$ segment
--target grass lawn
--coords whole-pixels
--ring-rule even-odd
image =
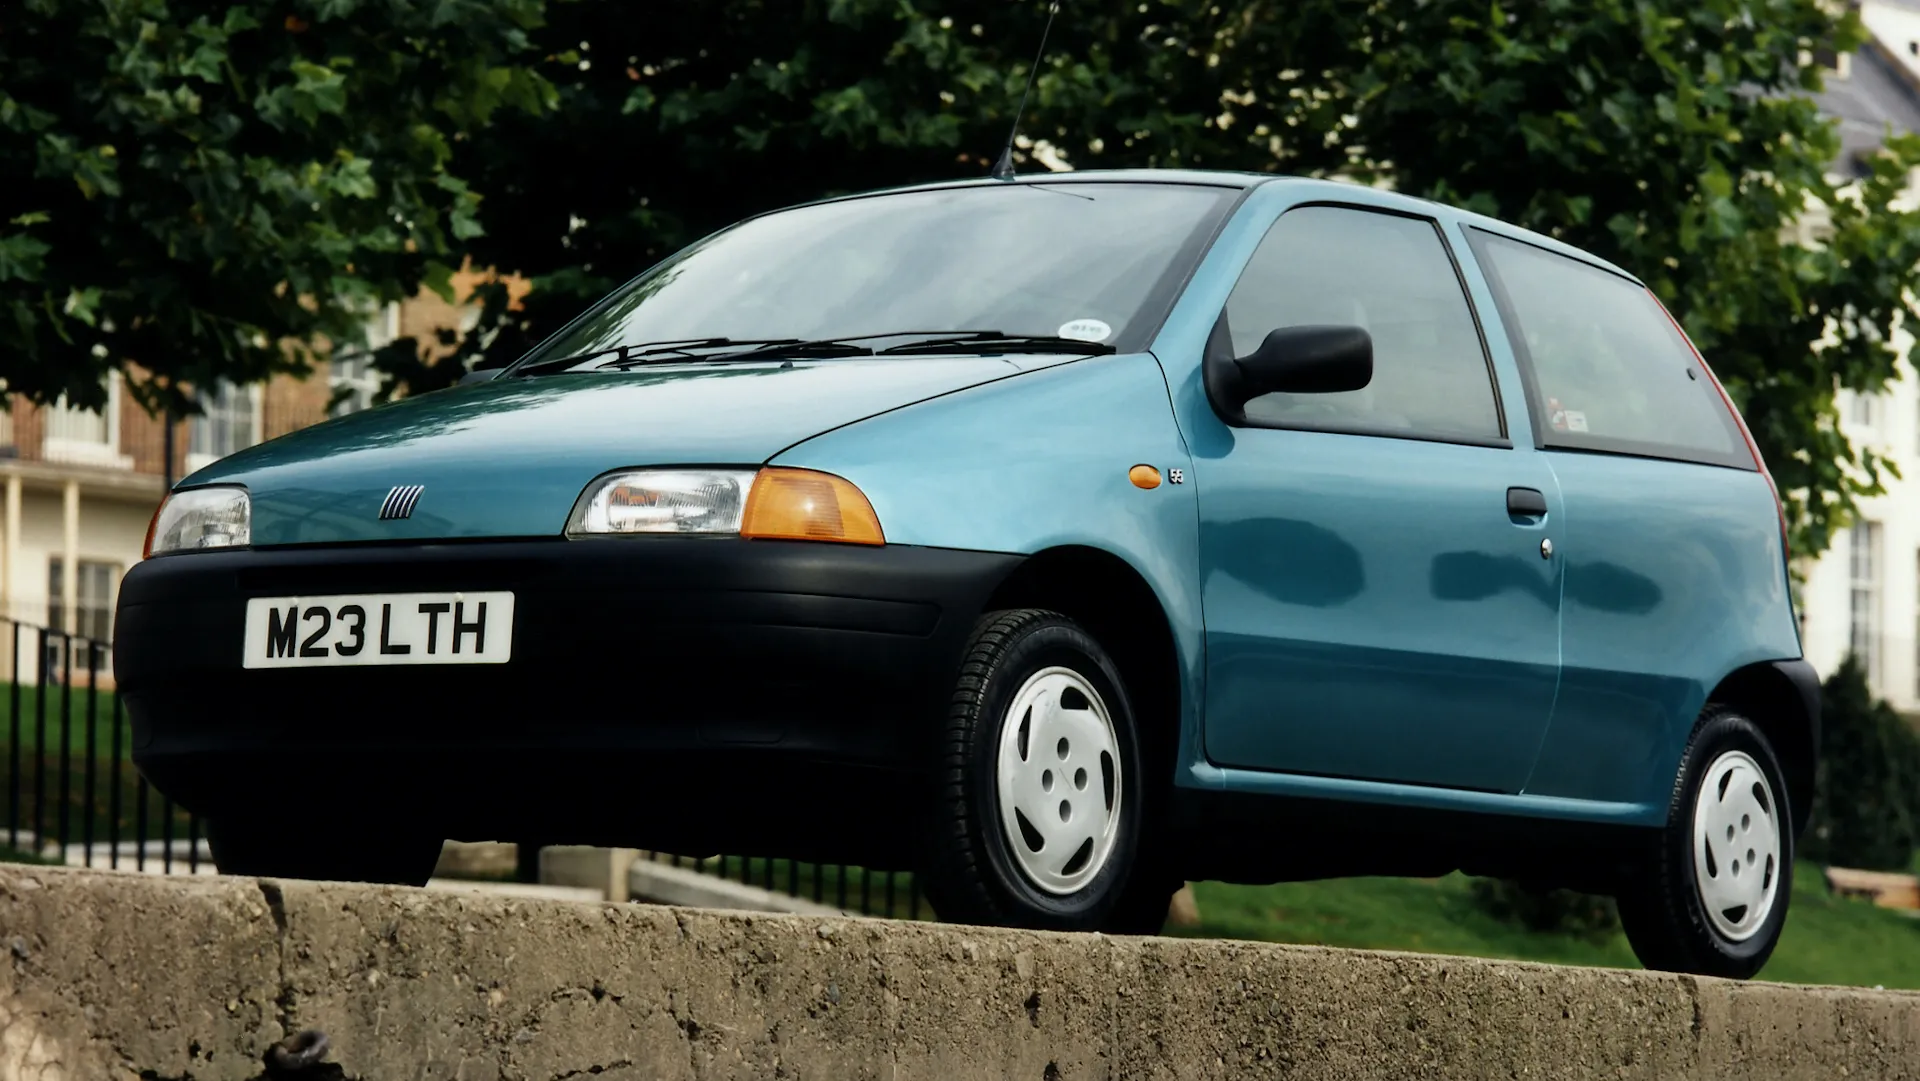
[[[83,686],[63,687],[57,684],[41,687],[0,682],[0,745],[12,743],[25,755],[40,745],[40,711],[44,709],[45,745],[51,753],[57,754],[63,737],[62,715],[69,719],[64,734],[73,755],[82,755],[86,752],[90,709],[97,756],[107,757],[111,752],[115,720],[115,695],[110,691],[94,692]],[[129,735],[123,732],[121,750],[122,758],[130,754]],[[18,697],[17,713],[15,707],[15,693]]]
[[[144,788],[131,761],[131,733],[124,713],[116,715],[116,695],[108,689],[96,693],[83,686],[0,684],[0,844],[5,843],[7,826],[39,830],[50,838],[60,836],[60,808],[66,806],[67,839],[80,842],[90,820],[96,841],[115,836],[114,811],[118,810],[118,837],[131,840],[141,823],[138,801],[146,795],[145,836],[185,835],[187,816],[177,809],[171,819],[166,816],[164,798]],[[114,755],[116,732],[119,737],[117,763]]]
[[[0,864],[17,864],[54,865],[54,861],[44,859],[29,853],[6,847],[4,844],[0,844]]]
[[[1639,967],[1623,936],[1617,932],[1600,941],[1564,935],[1534,933],[1487,915],[1473,902],[1466,877],[1455,874],[1439,880],[1371,878],[1253,887],[1198,882],[1194,887],[1202,922],[1199,927],[1168,930],[1176,934],[1502,958],[1566,964]],[[1782,941],[1761,976],[1775,981],[1920,989],[1920,919],[1829,895],[1818,867],[1797,867],[1792,903]]]

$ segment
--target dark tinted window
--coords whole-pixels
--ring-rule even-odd
[[[1644,287],[1609,271],[1532,245],[1475,230],[1474,245],[1502,295],[1503,317],[1528,378],[1536,431],[1547,446],[1666,457],[1751,468],[1751,460],[1733,420],[1687,344]]]
[[[1499,439],[1503,434],[1487,357],[1455,268],[1434,225],[1426,220],[1338,207],[1295,208],[1281,217],[1261,243],[1228,301],[1226,312],[1236,357],[1252,353],[1271,330],[1295,325],[1356,325],[1368,330],[1374,343],[1374,376],[1370,386],[1355,392],[1297,395],[1271,394],[1249,401],[1245,414],[1257,424],[1471,440]]]
[[[539,356],[561,357],[628,343],[721,337],[739,339],[826,338],[894,332],[991,329],[1017,335],[1059,335],[1143,348],[1178,280],[1189,270],[1237,189],[1195,185],[1066,181],[990,185],[898,193],[795,208],[752,219],[700,241],[632,283],[547,344]]]

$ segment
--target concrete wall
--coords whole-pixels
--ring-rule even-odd
[[[216,878],[189,881],[35,868],[0,869],[0,1081],[252,1080],[269,1045],[291,1030],[322,1029],[345,1076],[363,1081],[694,1078],[891,1079],[1299,1078],[1347,1081],[1476,1078],[1920,1078],[1920,995],[1709,981],[1627,972],[1223,942],[1066,936],[850,919],[752,916],[646,906],[508,900],[478,895]]]

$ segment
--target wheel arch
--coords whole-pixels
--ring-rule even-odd
[[[1817,674],[1805,660],[1758,662],[1741,667],[1724,677],[1708,697],[1708,701],[1734,707],[1760,727],[1773,747],[1785,775],[1795,834],[1800,835],[1807,823],[1815,790],[1820,740],[1820,692]]]
[[[1014,608],[1038,608],[1056,611],[1080,623],[1112,656],[1124,680],[1151,769],[1170,784],[1178,755],[1182,713],[1180,656],[1167,609],[1144,575],[1127,560],[1109,551],[1091,546],[1065,545],[1039,551],[1028,557],[998,585],[985,604],[986,611]]]

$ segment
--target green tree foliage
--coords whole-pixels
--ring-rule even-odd
[[[540,0],[234,0],[17,0],[0,11],[0,377],[13,394],[99,405],[105,372],[130,363],[167,381],[134,385],[150,404],[178,379],[255,379],[303,365],[298,344],[353,335],[366,304],[411,295],[423,282],[445,284],[450,254],[481,236],[478,195],[448,166],[457,142],[502,112],[535,112],[549,105],[552,90],[520,63],[541,10]]]
[[[1908,870],[1920,841],[1920,734],[1885,702],[1873,698],[1860,662],[1852,656],[1826,680],[1823,690],[1823,745],[1813,815],[1803,846],[1809,858],[1834,865],[1875,870]]]
[[[1920,157],[1920,139],[1895,138],[1859,184],[1836,184],[1825,175],[1839,153],[1836,133],[1804,95],[1821,85],[1811,56],[1822,48],[1850,52],[1865,40],[1854,13],[1836,21],[1819,0],[1543,0],[1509,5],[1442,2],[1377,5],[1398,15],[1372,23],[1371,62],[1353,77],[1361,117],[1352,134],[1399,187],[1486,211],[1594,251],[1640,275],[1676,314],[1738,402],[1790,506],[1796,551],[1820,552],[1856,496],[1879,492],[1878,476],[1892,466],[1843,438],[1833,403],[1834,386],[1878,391],[1896,371],[1891,329],[1908,312],[1920,254],[1920,214],[1894,205]],[[1800,246],[1789,229],[1812,203],[1826,208],[1831,221],[1816,246]]]
[[[1025,130],[1074,167],[1191,166],[1353,177],[1477,208],[1599,252],[1643,276],[1687,326],[1743,408],[1790,504],[1796,551],[1820,551],[1858,495],[1876,490],[1884,462],[1849,445],[1837,425],[1833,387],[1879,389],[1895,370],[1889,337],[1920,259],[1920,217],[1893,205],[1920,143],[1897,138],[1866,180],[1844,193],[1825,177],[1838,143],[1804,94],[1820,85],[1813,51],[1861,44],[1856,17],[1833,18],[1819,0],[1231,0],[1213,5],[1154,0],[1139,5],[1065,7],[1046,52]],[[548,117],[506,116],[456,149],[457,171],[489,196],[489,235],[472,247],[477,261],[536,279],[526,311],[508,316],[502,294],[458,354],[435,368],[401,345],[385,358],[388,370],[418,390],[447,383],[471,362],[504,363],[604,291],[683,244],[744,215],[834,193],[983,173],[999,149],[1046,11],[1041,0],[845,0],[632,6],[594,0],[554,0],[538,39],[561,106]],[[1830,207],[1831,227],[1815,247],[1795,244],[1788,227],[1813,203]]]
[[[418,392],[449,383],[470,363],[508,360],[609,288],[690,240],[748,214],[833,193],[983,173],[998,152],[1046,13],[1043,0],[711,0],[698,4],[624,4],[606,0],[255,0],[224,6],[180,0],[24,0],[0,19],[0,368],[14,391],[93,397],[100,368],[129,359],[170,374],[254,377],[288,362],[274,340],[350,333],[355,306],[444,280],[452,251],[537,281],[523,311],[508,312],[503,289],[451,360],[435,363],[403,344],[380,361],[399,384]],[[1858,184],[1831,183],[1837,139],[1804,96],[1820,84],[1814,53],[1862,43],[1857,17],[1821,0],[1151,0],[1120,6],[1065,5],[1042,63],[1025,131],[1072,167],[1191,166],[1353,177],[1478,208],[1601,253],[1643,276],[1683,321],[1742,406],[1789,502],[1796,551],[1817,552],[1888,466],[1841,435],[1833,388],[1880,389],[1895,370],[1890,338],[1920,261],[1920,214],[1897,203],[1920,143],[1896,138]],[[1790,226],[1816,205],[1829,221],[1816,243],[1801,245]],[[1026,141],[1021,168],[1042,169]]]

